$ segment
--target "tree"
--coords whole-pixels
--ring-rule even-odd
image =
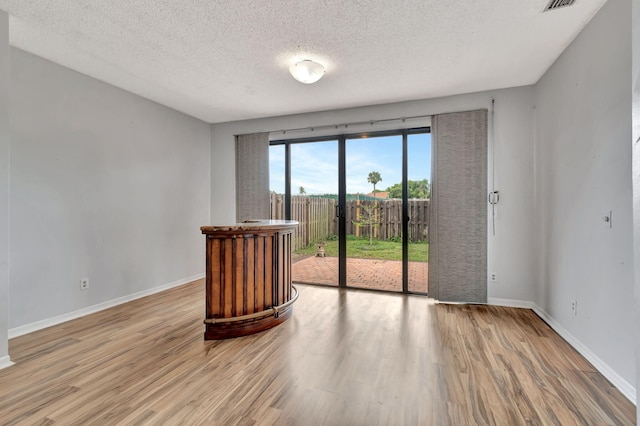
[[[378,222],[377,215],[378,201],[371,203],[365,201],[360,206],[360,216],[358,220],[352,221],[352,223],[361,226],[368,227],[369,231],[369,245],[373,247],[373,239],[374,229],[380,226],[380,223]]]
[[[301,186],[299,188],[299,195],[305,195],[306,193],[305,187]]]
[[[367,180],[368,182],[373,184],[373,193],[377,192],[376,191],[375,187],[376,187],[377,182],[378,183],[383,180],[382,179],[380,173],[376,171],[373,171],[369,173]]]
[[[410,198],[426,199],[430,198],[430,186],[428,181],[426,178],[420,181],[413,181],[413,184],[409,186],[410,192],[409,190]]]
[[[408,198],[412,199],[426,199],[430,198],[429,183],[428,179],[424,179],[419,181],[408,180]],[[389,193],[389,198],[395,198],[397,199],[402,198],[402,183],[398,183],[391,186],[386,189]]]

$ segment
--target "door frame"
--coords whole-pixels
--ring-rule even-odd
[[[408,287],[409,273],[408,255],[409,241],[408,235],[410,216],[409,218],[408,191],[408,139],[410,135],[431,133],[431,126],[404,129],[370,132],[362,132],[338,135],[284,139],[270,141],[270,146],[284,145],[285,149],[285,219],[291,219],[291,152],[290,148],[292,144],[338,141],[338,203],[337,207],[338,229],[338,248],[339,254],[338,287],[343,288],[356,288],[347,286],[347,263],[346,240],[346,220],[345,209],[347,198],[346,165],[346,145],[348,140],[353,139],[372,138],[394,136],[402,137],[402,266],[402,294],[411,294],[426,295],[426,293],[410,292]],[[434,146],[433,141],[431,147],[432,157]],[[432,182],[432,176],[429,176],[429,182]]]

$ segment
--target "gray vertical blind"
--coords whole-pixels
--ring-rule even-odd
[[[255,134],[240,135],[236,137],[236,218],[238,222],[254,219],[269,219],[270,215],[269,180],[269,133],[257,133]]]
[[[430,238],[429,285],[429,295],[441,301],[477,303],[486,303],[487,297],[487,110],[442,114],[433,117],[432,130],[434,147],[433,160],[432,215]]]

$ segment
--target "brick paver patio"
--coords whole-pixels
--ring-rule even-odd
[[[366,259],[359,259],[347,258],[347,285],[351,287],[400,292],[402,291],[402,261],[397,261]],[[296,261],[292,266],[292,279],[294,283],[315,284],[338,286],[338,257],[308,257]],[[414,292],[426,293],[428,289],[428,262],[409,262],[409,291]]]

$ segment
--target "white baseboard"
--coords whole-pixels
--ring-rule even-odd
[[[628,399],[633,403],[637,405],[636,392],[636,388],[634,387],[618,374],[607,364],[596,355],[574,336],[569,332],[550,315],[540,307],[536,305],[533,309],[536,314],[540,317],[583,356]]]
[[[487,304],[491,305],[508,307],[521,308],[525,308],[534,310],[535,306],[534,302],[511,299],[489,298]]]
[[[15,364],[11,361],[10,356],[6,355],[8,356],[1,357],[0,360],[0,369],[3,369],[11,366]]]
[[[204,274],[198,274],[196,275],[141,291],[84,308],[47,319],[28,324],[14,328],[8,330],[8,338],[10,339],[75,319],[94,313],[125,303],[179,286],[204,278]]]
[[[550,315],[535,303],[526,301],[506,299],[488,298],[488,304],[501,306],[531,309],[588,361],[606,378],[631,402],[637,405],[636,388],[634,387],[617,373],[567,330]]]

